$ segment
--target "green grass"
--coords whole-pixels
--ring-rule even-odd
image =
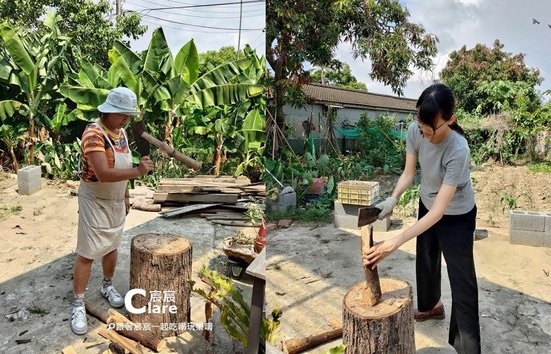
[[[23,209],[24,208],[20,205],[15,205],[10,208],[10,212],[13,214],[18,215]]]
[[[34,304],[34,301],[32,304],[32,307],[29,308],[29,312],[33,314],[39,314],[39,315],[43,316],[49,313],[49,311],[45,309],[41,308]]]
[[[267,217],[270,222],[276,222],[282,219],[291,219],[297,222],[320,222],[331,223],[333,218],[333,213],[330,207],[325,203],[321,201],[308,203],[306,206],[299,207],[295,209],[284,211],[271,212],[267,213]]]
[[[534,173],[540,172],[545,173],[551,173],[551,162],[541,162],[537,163],[532,163],[528,165],[529,171],[530,171]]]

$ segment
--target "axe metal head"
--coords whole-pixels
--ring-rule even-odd
[[[358,227],[362,227],[363,226],[368,225],[374,222],[378,219],[378,216],[381,211],[381,209],[374,207],[364,207],[358,209]]]
[[[150,143],[145,139],[141,136],[144,131],[146,131],[145,121],[142,119],[138,121],[133,121],[131,124],[131,130],[134,140],[136,147],[137,152],[142,156],[150,156]]]

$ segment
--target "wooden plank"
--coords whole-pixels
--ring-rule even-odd
[[[155,202],[173,201],[184,202],[190,202],[213,203],[237,203],[238,199],[238,194],[219,194],[215,193],[205,194],[195,194],[173,193],[154,193],[153,198]]]
[[[191,186],[183,185],[159,185],[156,190],[157,193],[238,193],[244,189],[237,187],[232,187],[210,186]]]
[[[198,204],[186,206],[179,208],[174,209],[159,213],[162,217],[170,217],[178,215],[180,215],[193,212],[198,210],[202,210],[214,207],[220,206],[222,204],[218,203],[213,203],[211,204]]]
[[[266,248],[264,248],[258,255],[252,263],[247,267],[246,272],[246,273],[258,278],[265,280],[266,280],[265,274],[266,262]]]
[[[254,224],[249,223],[247,222],[239,221],[235,221],[227,220],[229,221],[221,220],[211,220],[212,223],[219,225],[229,226],[244,227],[251,227],[258,228],[262,225],[260,223]]]
[[[251,180],[246,177],[242,178],[232,178],[234,177],[226,178],[214,178],[167,178],[161,179],[160,184],[198,184],[211,183],[232,184],[247,185],[251,184]]]
[[[247,217],[243,215],[213,215],[211,216],[207,216],[206,219],[210,221],[218,220],[222,221],[223,220],[233,220],[242,221],[247,220]]]

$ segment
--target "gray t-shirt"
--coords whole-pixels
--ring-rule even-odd
[[[470,157],[470,150],[466,139],[460,134],[453,130],[440,144],[433,144],[423,137],[415,120],[408,127],[406,146],[407,153],[413,153],[417,154],[421,170],[421,176],[420,199],[427,208],[431,209],[442,184],[456,185],[457,189],[444,215],[458,215],[467,213],[475,206],[475,200],[470,177],[469,163]]]

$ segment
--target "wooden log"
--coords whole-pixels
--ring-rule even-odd
[[[191,308],[190,299],[191,288],[189,282],[192,270],[192,246],[190,242],[182,237],[172,235],[150,234],[144,234],[133,237],[131,244],[130,277],[130,289],[145,289],[145,296],[136,295],[132,299],[132,303],[135,308],[149,307],[154,310],[139,314],[130,313],[130,319],[137,323],[150,323],[153,332],[162,337],[179,335],[187,330],[182,324],[190,322],[190,312]],[[165,306],[165,312],[155,313],[153,306]],[[176,306],[176,311],[168,311],[170,306]]]
[[[130,340],[118,334],[113,330],[109,330],[103,326],[99,328],[98,333],[103,337],[121,346],[128,351],[133,354],[144,354],[144,353],[139,344],[131,342]]]
[[[363,296],[365,303],[370,306],[375,306],[381,298],[381,290],[380,286],[378,273],[377,268],[373,269],[368,265],[364,265],[364,271],[366,279],[365,288]],[[361,236],[361,249],[362,255],[368,249],[373,246],[373,225],[367,225],[360,228]]]
[[[342,335],[343,331],[342,327],[314,335],[309,336],[305,338],[301,338],[288,340],[284,342],[284,346],[289,354],[293,354],[300,353],[307,350],[315,347],[330,341],[340,338]]]
[[[115,328],[116,332],[126,337],[138,342],[144,346],[157,352],[162,351],[166,346],[166,341],[158,336],[150,330],[128,330]],[[136,328],[134,323],[124,316],[115,310],[109,309],[107,312],[100,307],[92,303],[86,303],[86,309],[88,313],[99,319],[106,324],[113,323],[117,324],[118,323],[122,325],[121,328],[126,324],[130,325],[132,328]]]
[[[148,201],[147,201],[143,199],[135,199],[132,205],[132,208],[138,210],[152,212],[157,212],[161,211],[161,205],[159,204],[154,204],[152,200]]]
[[[347,345],[345,354],[373,354],[377,353],[410,354],[415,353],[414,327],[413,319],[412,292],[410,285],[406,281],[388,278],[381,278],[380,283],[382,294],[380,301],[374,306],[367,306],[364,301],[365,282],[361,282],[354,285],[345,296],[343,302],[343,344]]]

